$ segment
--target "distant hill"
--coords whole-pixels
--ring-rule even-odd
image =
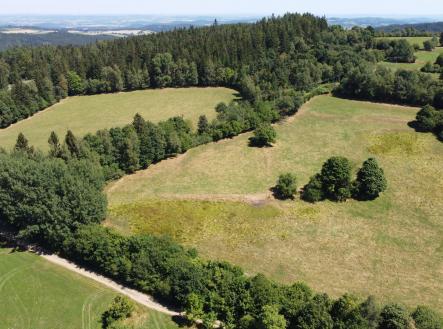
[[[28,46],[51,45],[82,45],[92,43],[98,40],[108,40],[116,38],[110,35],[87,35],[71,33],[64,31],[57,31],[43,34],[23,33],[0,33],[0,51],[10,48],[20,46]]]
[[[443,21],[441,22],[426,23],[410,24],[396,24],[385,26],[377,27],[376,29],[377,31],[390,33],[402,31],[409,29],[415,30],[419,32],[428,32],[432,33],[443,32]]]

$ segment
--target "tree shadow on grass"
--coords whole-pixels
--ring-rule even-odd
[[[257,141],[254,137],[250,137],[249,140],[248,145],[249,147],[262,148],[272,148],[273,146],[272,144],[266,143],[259,141]]]

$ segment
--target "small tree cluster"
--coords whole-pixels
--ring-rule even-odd
[[[121,321],[127,318],[129,318],[134,310],[134,305],[128,298],[118,295],[120,296],[116,296],[109,308],[109,309],[105,311],[102,315],[102,323],[104,329],[110,328],[110,326],[118,321]]]
[[[332,157],[326,161],[323,165],[321,172],[313,176],[303,190],[302,199],[309,202],[317,202],[326,199],[339,202],[345,201],[352,196],[359,200],[372,200],[378,197],[380,193],[384,191],[387,187],[387,183],[382,168],[380,168],[376,160],[372,158],[365,161],[362,167],[357,174],[357,178],[353,183],[351,180],[351,171],[352,167],[350,161],[343,157]]]
[[[260,124],[254,132],[253,137],[250,138],[250,142],[251,146],[263,147],[268,146],[272,146],[272,144],[276,142],[276,139],[277,135],[275,129],[268,123],[262,123],[264,124]]]
[[[418,131],[427,132],[431,132],[437,135],[438,138],[443,141],[443,110],[438,110],[431,106],[427,105],[418,112],[416,116],[415,127]],[[441,103],[443,109],[443,92],[437,96],[435,102]]]

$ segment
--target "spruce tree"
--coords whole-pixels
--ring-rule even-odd
[[[15,151],[29,153],[33,153],[34,150],[32,146],[31,148],[27,139],[24,135],[24,134],[20,132],[17,138],[14,148]]]
[[[374,158],[370,158],[364,162],[362,168],[358,171],[356,180],[354,184],[355,186],[354,194],[357,199],[368,200],[372,200],[378,197],[380,193],[386,190],[387,186],[387,182],[382,168],[380,168],[377,162]]]
[[[52,131],[48,140],[48,141],[50,148],[49,155],[53,157],[58,157],[58,158],[62,156],[62,147],[59,141],[59,139],[57,135],[54,131]]]
[[[200,135],[208,132],[209,130],[209,123],[207,118],[206,115],[202,115],[199,117],[198,126],[198,134],[200,134]]]
[[[76,158],[80,158],[81,154],[81,147],[79,142],[70,129],[68,131],[65,138],[65,142],[67,146],[68,150],[71,155],[72,156]]]

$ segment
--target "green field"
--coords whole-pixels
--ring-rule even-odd
[[[434,63],[439,55],[439,54],[443,53],[443,47],[438,47],[432,51],[428,51],[420,50],[415,53],[416,59],[415,63],[400,63],[382,62],[381,64],[387,67],[391,68],[395,70],[399,69],[412,70],[419,70],[428,62]],[[377,39],[382,39],[393,40],[404,39],[408,41],[411,45],[418,44],[422,50],[423,46],[423,42],[427,40],[431,40],[433,37],[384,37]],[[439,77],[439,74],[432,74],[437,78]]]
[[[364,295],[374,294],[385,301],[392,300],[405,302],[409,305],[428,304],[443,312],[443,281],[441,277],[443,262],[443,177],[440,172],[443,161],[443,145],[431,134],[418,134],[406,124],[413,119],[418,109],[398,106],[346,100],[320,95],[306,104],[296,116],[276,126],[278,141],[273,148],[248,148],[249,134],[192,149],[184,155],[163,162],[114,183],[107,188],[110,205],[110,212],[107,224],[118,228],[126,233],[145,232],[170,235],[189,246],[195,246],[204,257],[231,261],[243,267],[247,273],[263,272],[282,282],[304,281],[319,291],[325,291],[334,296],[348,292]],[[343,203],[322,202],[314,205],[300,201],[284,202],[273,200],[270,190],[280,173],[291,171],[298,175],[299,186],[303,186],[313,174],[319,171],[323,162],[332,155],[346,156],[353,162],[355,172],[366,158],[374,155],[385,170],[389,185],[387,192],[373,202],[350,201]]]
[[[14,252],[7,248],[0,248],[0,303],[2,308],[0,315],[0,329],[101,329],[101,315],[109,306],[116,293],[109,289],[93,281],[78,275],[52,264],[36,255],[26,252]],[[173,329],[178,327],[168,316],[137,306],[134,316],[129,322],[135,325],[135,329]]]
[[[228,102],[233,99],[236,91],[225,88],[185,88],[177,89],[148,90],[111,94],[71,97],[25,120],[19,122],[5,129],[0,129],[0,146],[11,148],[14,144],[18,134],[22,131],[33,146],[43,149],[48,149],[47,141],[51,130],[56,131],[61,139],[69,128],[78,136],[82,136],[89,132],[93,133],[100,129],[126,125],[131,122],[134,115],[138,112],[148,120],[156,122],[175,116],[182,116],[195,124],[201,114],[206,114],[210,118],[214,118],[216,114],[214,108],[220,101]]]

